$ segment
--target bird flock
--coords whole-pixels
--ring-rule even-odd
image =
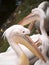
[[[30,59],[33,59],[35,55],[36,57],[37,55],[38,61],[37,59],[34,63],[34,65],[49,65],[49,37],[47,32],[49,32],[49,2],[47,1],[43,1],[45,2],[40,3],[37,8],[32,9],[31,13],[22,20],[16,25],[14,25],[10,27],[6,30],[4,31],[3,36],[4,40],[5,39],[5,37],[8,42],[10,46],[9,47],[5,52],[0,53],[0,65],[30,65]],[[30,36],[29,35],[34,27],[34,24],[37,29],[39,32],[39,28],[41,33],[37,34],[34,34]],[[28,28],[25,28],[24,25],[26,25],[29,24]],[[39,45],[37,45],[38,42]]]

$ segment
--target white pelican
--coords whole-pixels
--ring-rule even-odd
[[[42,48],[41,49],[42,49],[42,54],[45,56],[46,59],[47,59],[47,62],[46,63],[39,59],[37,62],[36,61],[34,65],[49,65],[49,55],[48,55],[48,51],[49,51],[49,39],[48,39],[48,36],[46,31],[44,27],[44,23],[46,22],[46,16],[44,12],[42,9],[38,8],[39,10],[37,10],[37,8],[35,10],[31,10],[34,11],[34,14],[36,14],[37,15],[37,13],[38,13],[39,16],[40,16],[40,30],[41,30],[41,36],[40,38],[42,42]],[[35,12],[35,11],[37,11]],[[36,12],[38,12],[36,13]]]
[[[39,29],[40,23],[41,22],[36,19],[38,18],[40,18],[36,15],[33,16],[34,12],[31,12],[31,13],[18,23],[19,24],[24,25],[22,26],[29,24],[30,23],[32,24],[29,26],[30,30],[32,30],[30,29],[34,26],[34,22],[35,23],[35,27],[38,29]],[[49,19],[49,2],[47,1],[43,1],[45,2],[40,3],[37,8],[42,9],[44,12],[46,16],[46,21],[48,21],[44,23],[44,24],[46,31],[49,31],[49,23],[48,25]],[[38,21],[36,22],[34,21]],[[32,8],[32,10],[33,10],[33,9]],[[37,12],[36,11],[36,13],[37,13]],[[31,23],[31,22],[32,22],[33,23]]]
[[[31,38],[35,41],[37,41],[38,39],[41,39],[43,42],[44,40],[48,42],[45,42],[45,43],[48,43],[49,41],[48,41],[48,36],[47,36],[47,33],[45,33],[45,30],[43,28],[45,28],[46,29],[46,31],[49,31],[49,2],[46,1],[43,2],[38,6],[37,10],[33,9],[32,13],[29,14],[27,17],[24,18],[23,20],[19,22],[19,24],[26,25],[26,24],[29,24],[30,22],[31,24],[29,28],[32,28],[32,25],[34,25],[34,23],[36,20],[39,21],[36,23],[37,28],[40,28],[40,26],[42,27],[41,32],[42,32],[42,35],[39,34],[38,35],[33,35]],[[39,9],[39,10],[43,10],[44,14],[42,13],[42,11],[41,11],[41,13],[39,11],[37,11]],[[40,23],[41,21],[44,20],[45,17],[45,20],[44,23],[42,22],[42,23]],[[39,17],[39,13],[40,13],[41,18]],[[44,27],[41,26],[44,25]],[[42,18],[43,16],[44,18]],[[47,40],[45,40],[45,39],[47,39]],[[38,65],[37,63],[36,65]],[[36,12],[36,13],[33,12]],[[45,64],[46,65],[47,63]],[[34,14],[36,14],[34,15]],[[31,23],[31,22],[33,22]],[[44,39],[44,38],[46,38]],[[38,13],[39,12],[39,13]],[[42,13],[42,14],[41,13]],[[39,19],[40,18],[40,19]],[[27,23],[26,22],[27,22]],[[32,23],[33,23],[33,24]],[[44,33],[44,34],[43,34]],[[47,45],[46,45],[47,46]],[[44,48],[44,47],[43,47]],[[47,50],[46,50],[47,51]],[[45,53],[46,54],[46,53]],[[41,62],[40,62],[41,63]],[[39,64],[40,65],[40,64]],[[49,64],[48,65],[49,65]]]
[[[18,24],[23,25],[23,26],[29,24],[30,22],[31,24],[29,25],[29,27],[28,27],[29,29],[32,30],[35,23],[35,26],[37,29],[40,30],[40,19],[38,15],[39,15],[38,12],[35,11],[35,9],[31,9],[34,10],[34,12],[31,12],[29,15],[24,18],[24,19],[19,22]],[[49,32],[49,2],[48,1],[45,1],[39,4],[37,8],[37,11],[38,9],[42,9],[46,16],[46,19],[44,24],[44,27],[46,29],[47,32]],[[37,35],[36,34],[35,35],[33,35],[31,37],[33,41],[35,41],[36,42],[39,38],[40,37],[40,34],[37,34]],[[36,12],[36,14],[34,15],[34,12]],[[35,22],[35,21],[37,21]],[[37,14],[37,15],[36,15]],[[42,16],[42,15],[41,15]],[[48,33],[49,34],[49,33]]]
[[[33,43],[33,48],[30,44],[30,40],[29,42],[23,38],[24,35],[26,34],[30,34],[30,31],[26,28],[22,27],[24,26],[18,25],[14,25],[10,27],[3,33],[4,39],[6,36],[6,38],[10,45],[13,49],[12,51],[12,49],[7,51],[8,52],[0,53],[0,65],[29,65],[29,61],[27,57],[24,53],[19,45],[19,44],[23,44],[24,45],[29,49],[30,49],[30,51],[40,58],[45,61],[47,60],[39,53],[37,47],[36,49],[36,45],[35,47]],[[29,54],[28,52],[27,54]],[[31,41],[31,43],[32,43],[32,42]],[[36,52],[36,50],[37,50],[37,51]],[[42,57],[43,58],[41,58],[41,57]],[[22,37],[21,37],[21,36],[22,36]]]

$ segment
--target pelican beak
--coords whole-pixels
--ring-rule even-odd
[[[30,24],[32,21],[34,24],[34,20],[38,18],[39,16],[32,13],[30,13],[30,14],[23,18],[18,24],[22,25],[23,26]]]
[[[22,36],[16,36],[14,37],[14,40],[18,45],[20,43],[26,46],[32,53],[35,54],[38,58],[42,59],[43,61],[46,62],[46,60],[45,57],[40,52],[35,44],[34,43],[30,38],[28,35],[25,35],[23,38]],[[24,38],[25,37],[25,38]]]
[[[30,13],[29,15],[24,18],[18,24],[22,25],[23,26],[30,24],[28,28],[29,28],[30,31],[33,29],[33,27],[36,20],[39,20],[39,15],[37,15],[33,13]],[[30,23],[31,23],[31,24]]]
[[[32,13],[30,13],[30,14],[21,20],[18,24],[22,25],[23,26],[24,26],[32,22],[33,20],[31,16],[32,16]]]
[[[39,38],[35,43],[35,44],[38,48],[41,44],[42,46],[42,42]]]

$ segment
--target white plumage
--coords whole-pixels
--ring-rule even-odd
[[[37,52],[34,51],[39,51],[39,50],[37,50],[37,48],[35,48],[35,46],[32,47],[32,46],[29,44],[29,42],[27,42],[27,40],[25,41],[26,40],[18,36],[22,36],[23,37],[25,34],[30,34],[30,31],[28,29],[20,25],[14,25],[10,27],[3,33],[4,39],[5,39],[5,36],[8,42],[10,44],[11,47],[8,48],[8,50],[5,52],[4,53],[0,53],[0,58],[2,58],[0,59],[0,65],[29,65],[29,61],[27,57],[27,55],[30,58],[33,52],[37,56],[43,60],[45,61],[43,55],[42,58],[41,58],[41,54]],[[22,44],[24,44],[22,45]],[[24,45],[26,45],[24,46]],[[25,46],[27,46],[25,47]],[[29,50],[29,49],[31,49]],[[25,54],[25,53],[27,53]],[[31,55],[30,54],[31,54]]]
[[[49,51],[49,39],[48,39],[48,36],[44,26],[44,23],[46,23],[47,21],[45,21],[47,19],[47,16],[49,17],[48,15],[46,16],[47,13],[49,12],[47,11],[46,14],[44,14],[46,17],[43,17],[43,19],[40,20],[40,29],[42,34],[40,37],[40,38],[42,42],[41,50],[42,50],[42,53],[44,55],[47,61],[46,62],[43,62],[42,60],[39,59],[39,60],[36,61],[34,65],[49,65],[49,55],[48,55],[48,51]],[[44,6],[44,3],[47,3],[47,2],[44,2],[39,5],[39,8],[41,8],[43,9],[42,6]],[[49,24],[49,22],[47,24],[45,24],[47,26],[47,24]],[[47,27],[49,29],[49,28]],[[48,9],[49,10],[49,9]],[[44,11],[43,11],[44,12]],[[45,19],[45,20],[44,20]]]
[[[26,64],[26,65],[29,65],[29,61],[26,55],[23,52],[19,46],[19,45],[14,44],[15,43],[14,40],[12,40],[13,39],[13,37],[10,37],[14,35],[16,36],[17,34],[19,35],[19,34],[23,36],[23,35],[25,35],[25,34],[30,34],[30,31],[28,29],[23,27],[23,26],[20,25],[14,25],[10,27],[3,34],[5,40],[5,36],[7,39],[9,43],[12,46],[12,48],[9,47],[8,50],[6,52],[0,53],[0,65],[25,65]],[[26,62],[25,62],[26,59]],[[21,59],[23,59],[21,60]],[[22,57],[22,58],[21,57]],[[25,63],[24,62],[25,62]]]
[[[34,57],[34,54],[32,54],[32,52],[26,47],[24,45],[21,44],[15,45],[11,43],[13,42],[13,40],[10,40],[10,38],[12,38],[15,33],[15,37],[16,35],[22,35],[22,36],[26,34],[30,34],[30,31],[28,29],[23,27],[23,26],[20,25],[15,25],[10,27],[10,28],[7,29],[4,33],[3,36],[4,36],[4,39],[6,37],[10,45],[12,45],[7,49],[7,51],[3,53],[0,53],[0,57],[1,59],[0,59],[0,65],[23,65],[24,61],[23,62],[21,61],[19,64],[19,58],[18,58],[17,54],[19,55],[18,50],[16,50],[16,47],[19,49],[19,51],[22,51],[23,50],[23,51],[25,53],[24,55],[26,60],[27,59],[26,61],[28,62],[26,64],[29,65],[29,61],[28,58],[30,59],[30,58]],[[44,27],[45,20],[44,19],[49,20],[49,15],[48,14],[49,14],[49,7],[47,8],[47,10],[45,10],[44,6],[45,6],[45,3],[47,4],[48,2],[47,1],[43,2],[44,4],[39,5],[38,8],[32,9],[32,12],[33,12],[32,16],[35,15],[39,16],[40,19],[39,20],[40,21],[40,29],[42,34],[40,35],[41,34],[33,35],[33,36],[30,36],[33,41],[36,42],[38,39],[41,39],[42,43],[41,49],[42,49],[42,53],[46,58],[47,59],[47,62],[46,63],[41,60],[40,58],[37,62],[36,61],[34,65],[49,65],[49,58],[46,56],[47,51],[49,47],[49,44],[48,43],[49,43],[49,40],[47,36],[47,34]],[[48,27],[46,26],[46,29],[49,30],[47,29]],[[20,50],[20,48],[22,49],[22,50]],[[20,55],[21,55],[21,52],[20,52]],[[46,24],[49,23],[47,22]],[[49,5],[46,5],[49,6]],[[17,51],[17,52],[14,51]],[[9,34],[11,34],[9,35]],[[18,46],[20,46],[18,47]],[[19,47],[21,47],[19,48]],[[46,48],[44,49],[44,48]],[[27,57],[29,57],[27,58]],[[44,5],[44,6],[43,5]],[[44,11],[43,10],[44,10]],[[29,17],[28,17],[29,18]],[[17,34],[16,34],[17,33]],[[47,44],[46,44],[47,43]],[[12,46],[12,47],[11,46]],[[14,46],[14,47],[13,47]],[[17,54],[16,53],[17,53]],[[22,63],[21,63],[22,62]],[[25,64],[24,65],[25,65]]]

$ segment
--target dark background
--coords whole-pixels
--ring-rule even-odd
[[[28,6],[33,5],[36,6],[41,2],[46,0],[0,0],[0,28],[2,26],[5,21],[6,23],[6,20],[15,9],[15,8],[19,6],[19,2],[21,2],[20,5],[24,3],[25,5],[27,2]],[[47,0],[47,1],[48,1],[49,0]],[[36,5],[34,5],[34,4],[35,4]],[[26,6],[27,6],[27,5],[26,4]]]

